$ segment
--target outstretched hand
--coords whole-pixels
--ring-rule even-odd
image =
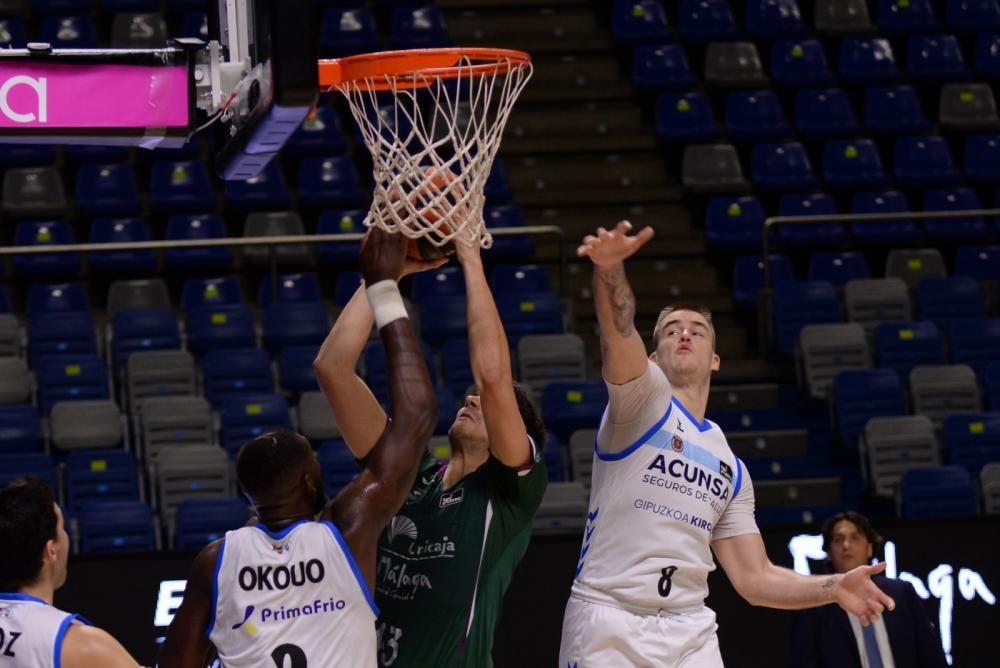
[[[618,223],[613,230],[609,231],[602,227],[598,228],[595,235],[586,235],[577,250],[577,255],[581,257],[589,257],[596,266],[609,266],[623,261],[635,253],[655,235],[652,227],[647,226],[631,237],[627,234],[632,230],[632,225],[627,219]]]
[[[885,561],[874,565],[857,567],[846,573],[833,585],[832,594],[833,599],[847,612],[855,615],[865,627],[876,620],[885,609],[894,610],[895,606],[894,600],[876,586],[870,576],[883,572],[886,567]]]
[[[403,271],[407,261],[407,250],[408,240],[404,235],[396,233],[390,233],[378,227],[372,227],[362,239],[359,260],[361,273],[367,285],[373,284],[385,279],[397,280],[403,275]]]

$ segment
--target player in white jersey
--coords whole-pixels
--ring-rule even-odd
[[[664,308],[653,331],[654,351],[647,357],[642,339],[634,328],[635,299],[625,275],[624,262],[654,235],[650,227],[630,237],[631,224],[624,220],[611,232],[602,228],[585,238],[577,253],[594,263],[593,289],[601,336],[602,372],[609,390],[609,404],[601,421],[596,444],[589,513],[576,575],[565,614],[559,664],[561,668],[641,666],[708,668],[723,666],[716,636],[715,614],[704,605],[714,553],[737,591],[751,604],[792,610],[835,602],[866,624],[895,603],[871,582],[871,575],[884,570],[884,564],[860,567],[842,576],[805,577],[770,563],[755,523],[753,488],[745,467],[733,454],[718,426],[705,419],[711,374],[720,369],[710,312],[692,304]]]
[[[137,664],[123,647],[107,633],[94,627],[77,615],[53,607],[54,592],[66,582],[69,545],[62,513],[46,483],[36,478],[25,478],[13,482],[0,491],[0,622],[0,668],[90,668],[97,666],[112,668],[136,668]]]
[[[374,228],[363,239],[360,262],[369,298],[387,355],[393,414],[357,477],[326,505],[319,463],[307,440],[288,431],[266,433],[242,447],[236,466],[241,487],[257,513],[257,524],[234,531],[208,546],[196,557],[183,601],[169,629],[160,656],[160,668],[204,668],[212,645],[225,668],[376,668],[375,604],[371,595],[375,577],[377,541],[384,527],[404,503],[437,418],[436,402],[428,371],[396,285],[405,258],[407,239]]]

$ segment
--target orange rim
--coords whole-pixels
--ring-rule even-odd
[[[398,85],[400,79],[407,80],[406,85],[421,86],[428,82],[412,79],[415,74],[442,79],[456,78],[460,76],[480,76],[502,74],[529,66],[531,61],[528,53],[521,51],[496,48],[458,47],[379,52],[319,61],[319,81],[321,88],[326,90],[350,82],[362,90],[388,90]],[[471,65],[460,65],[464,56]]]

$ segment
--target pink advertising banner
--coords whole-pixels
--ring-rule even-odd
[[[19,60],[0,63],[0,128],[63,129],[169,127],[186,127],[189,122],[189,87],[187,65],[147,66],[143,65],[26,62]]]

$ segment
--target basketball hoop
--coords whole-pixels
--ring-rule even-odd
[[[340,91],[346,98],[372,156],[375,187],[371,207],[364,222],[414,239],[424,238],[439,247],[458,239],[488,247],[493,243],[483,221],[484,189],[512,106],[532,74],[530,55],[520,51],[482,48],[445,48],[373,53],[320,62],[320,89]]]

